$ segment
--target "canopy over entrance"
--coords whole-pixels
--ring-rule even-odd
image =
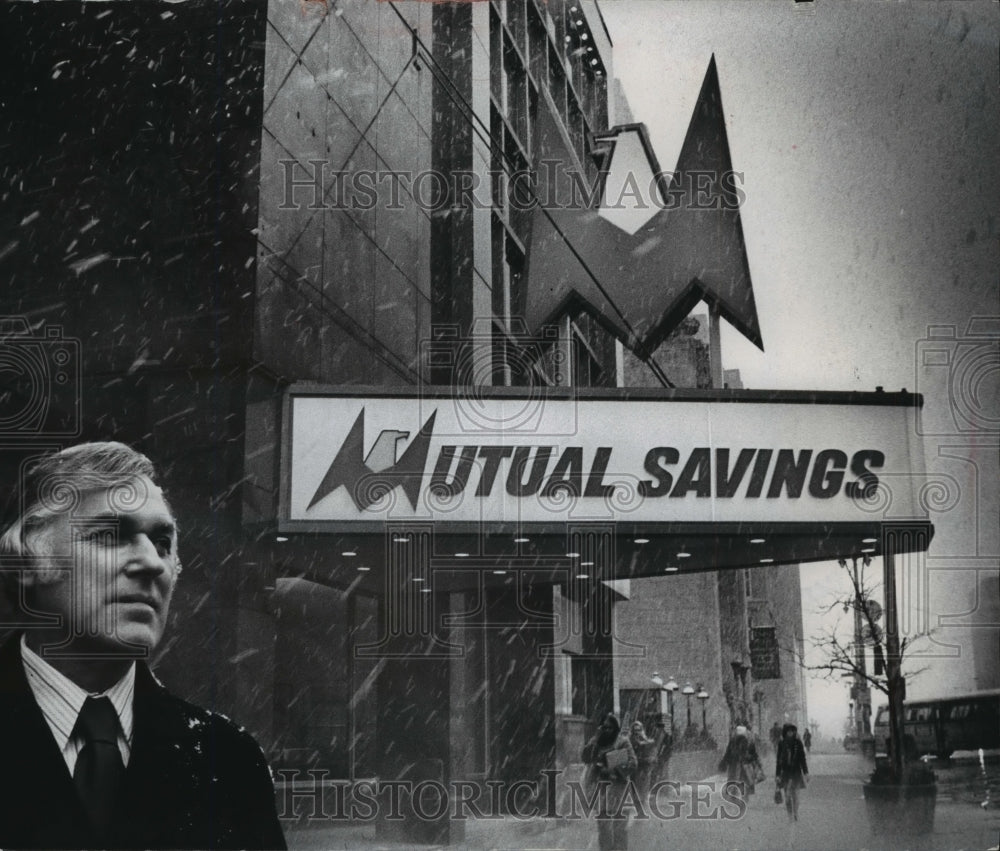
[[[294,538],[293,546],[340,554],[333,560],[346,571],[369,567],[389,578],[395,563],[428,579],[440,591],[524,571],[556,581],[623,578],[823,560],[884,551],[886,529],[893,529],[893,553],[927,549],[932,530],[920,498],[924,480],[923,448],[913,420],[922,399],[911,394],[727,391],[445,388],[396,391],[383,388],[329,388],[297,384],[287,393],[284,417],[279,535]]]

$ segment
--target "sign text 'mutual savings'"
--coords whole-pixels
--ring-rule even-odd
[[[645,456],[643,477],[638,479],[637,492],[644,498],[718,497],[723,498],[799,498],[805,493],[817,499],[829,499],[841,494],[857,499],[879,483],[875,471],[885,463],[884,453],[875,449],[862,449],[850,455],[837,448],[809,449],[744,447],[740,449],[697,447],[683,454],[677,447],[660,446],[649,449]],[[455,496],[471,490],[476,497],[489,497],[501,486],[512,496],[522,497],[536,495],[611,498],[619,484],[613,480],[620,470],[614,468],[612,446],[597,446],[592,452],[581,447],[529,446],[472,445],[441,445],[430,480],[430,488],[439,496]]]
[[[441,444],[430,468],[429,488],[434,497],[448,499],[471,493],[480,499],[504,492],[513,497],[588,498],[612,499],[619,487],[631,486],[642,499],[674,498],[800,498],[803,494],[828,501],[840,494],[853,499],[862,498],[879,484],[875,471],[885,465],[885,454],[877,449],[860,449],[849,454],[840,448],[694,447],[683,451],[673,446],[653,446],[646,451],[641,471],[630,469],[627,463],[616,464],[613,446],[486,444]],[[432,414],[399,458],[394,449],[408,431],[384,430],[366,455],[362,409],[308,504],[311,508],[343,485],[360,512],[378,503],[382,495],[399,486],[416,509],[428,469],[436,412]]]

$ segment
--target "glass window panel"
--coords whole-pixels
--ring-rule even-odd
[[[534,2],[529,0],[528,7],[528,52],[530,71],[537,82],[545,79],[546,71],[546,61],[548,50],[548,43],[545,26]]]
[[[503,97],[503,64],[502,43],[503,27],[495,8],[491,7],[490,14],[490,90],[497,102],[502,103]]]
[[[492,218],[492,237],[491,242],[492,264],[492,309],[494,316],[503,323],[506,323],[505,277],[506,271],[506,263],[504,255],[505,232],[502,222],[495,214]]]
[[[610,125],[611,118],[608,114],[607,81],[605,74],[595,78],[597,82],[595,102],[595,124],[601,131]]]
[[[526,38],[526,23],[525,0],[508,0],[508,24],[519,50],[524,51]]]

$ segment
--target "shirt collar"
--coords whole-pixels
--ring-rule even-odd
[[[60,749],[64,749],[72,733],[78,716],[88,696],[107,696],[115,708],[126,742],[131,743],[133,730],[133,700],[135,680],[135,663],[133,662],[120,680],[104,692],[91,694],[60,672],[27,646],[26,639],[22,633],[21,642],[21,655],[28,680],[38,704],[50,725]]]

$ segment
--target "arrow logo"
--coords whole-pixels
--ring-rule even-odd
[[[346,487],[357,509],[362,512],[397,487],[402,487],[412,507],[416,509],[435,419],[436,411],[431,414],[410,445],[397,460],[395,456],[398,442],[407,437],[410,432],[383,429],[368,455],[364,457],[364,410],[363,408],[307,507],[307,511],[342,485]]]
[[[608,330],[632,348],[651,352],[687,315],[699,300],[704,299],[746,337],[763,350],[738,206],[726,191],[725,176],[734,177],[714,55],[706,74],[673,176],[660,173],[643,125],[625,125],[609,137],[614,145],[604,176],[605,189],[614,183],[624,198],[643,194],[643,181],[615,176],[617,159],[640,142],[655,183],[646,199],[657,202],[654,216],[640,213],[627,222],[613,210],[554,204],[533,210],[525,320],[533,334],[575,305],[587,308]],[[570,197],[571,178],[564,165],[574,161],[563,134],[546,107],[540,104],[536,138],[536,164],[557,162],[565,167],[550,180],[557,197]],[[614,193],[604,192],[605,205]]]

